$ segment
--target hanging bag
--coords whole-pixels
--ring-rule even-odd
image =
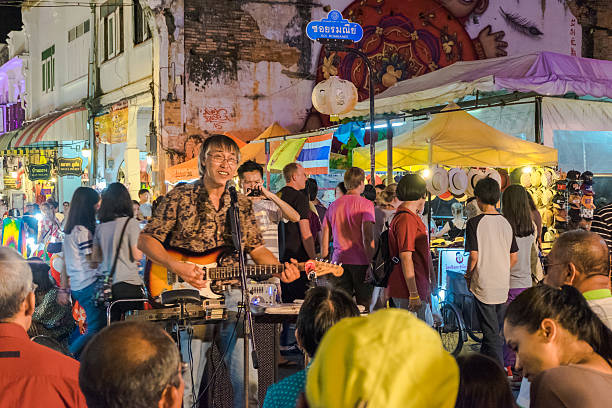
[[[112,301],[112,284],[114,276],[125,231],[130,220],[129,216],[123,227],[117,247],[113,263],[110,271],[104,271],[98,279],[96,283],[96,287],[94,300],[97,307],[104,308],[108,308]]]

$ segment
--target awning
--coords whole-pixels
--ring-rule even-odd
[[[87,129],[88,114],[87,109],[83,107],[79,107],[65,111],[51,114],[44,116],[33,121],[23,127],[19,135],[15,139],[13,143],[13,147],[21,147],[30,145],[38,142],[59,141],[65,141],[88,140],[89,136]]]
[[[462,61],[429,73],[397,83],[375,97],[375,113],[380,114],[414,110],[448,103],[477,91],[495,91],[500,90],[524,92],[535,92],[541,95],[551,96],[562,95],[572,92],[579,96],[612,97],[612,61],[576,57],[544,51],[524,55],[503,57],[472,61]],[[369,99],[358,103],[354,110],[340,117],[359,117],[369,115]]]
[[[165,176],[166,182],[173,184],[183,181],[188,181],[200,178],[199,174],[198,165],[199,158],[197,157],[187,161],[167,168],[165,172]]]
[[[0,135],[0,151],[7,150],[12,140],[17,137],[22,129],[17,129]]]
[[[451,110],[436,115],[420,127],[393,138],[393,168],[405,169],[414,165],[426,165],[431,164],[468,167],[518,167],[530,165],[553,166],[557,164],[557,149],[522,140],[493,128],[475,118],[452,103],[445,110]],[[370,169],[370,145],[353,149],[353,166]],[[376,142],[376,171],[384,171],[387,167],[387,140]]]

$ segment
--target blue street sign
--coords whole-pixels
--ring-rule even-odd
[[[338,10],[333,10],[329,12],[327,17],[319,21],[312,21],[307,24],[307,36],[312,40],[324,39],[349,40],[356,42],[360,41],[363,36],[363,29],[359,24],[350,22],[347,20],[342,18],[342,14]]]

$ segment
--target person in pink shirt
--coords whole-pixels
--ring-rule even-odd
[[[329,250],[330,231],[333,237],[333,249],[332,262],[341,263],[345,271],[337,282],[337,286],[344,290],[351,296],[355,296],[357,303],[369,307],[372,294],[373,286],[365,282],[366,274],[375,250],[374,231],[375,216],[373,203],[367,199],[361,196],[365,187],[365,172],[359,168],[353,167],[344,174],[344,181],[347,193],[330,204],[323,221],[323,241],[321,247],[321,254],[323,258],[327,258]]]

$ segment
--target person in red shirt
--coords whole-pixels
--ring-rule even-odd
[[[1,246],[0,251],[0,407],[17,407],[24,408],[45,406],[50,407],[86,407],[85,399],[81,392],[78,381],[79,363],[75,360],[49,348],[30,341],[27,332],[31,324],[35,306],[34,285],[30,268],[21,255],[11,248]]]
[[[423,212],[426,195],[426,184],[422,177],[416,174],[408,174],[401,179],[397,188],[397,195],[402,204],[400,204],[391,222],[389,232],[389,243],[390,255],[400,261],[395,264],[388,283],[387,294],[391,299],[395,307],[409,310],[429,324],[433,326],[433,317],[431,309],[431,292],[437,285],[432,263],[426,227],[419,216]]]

